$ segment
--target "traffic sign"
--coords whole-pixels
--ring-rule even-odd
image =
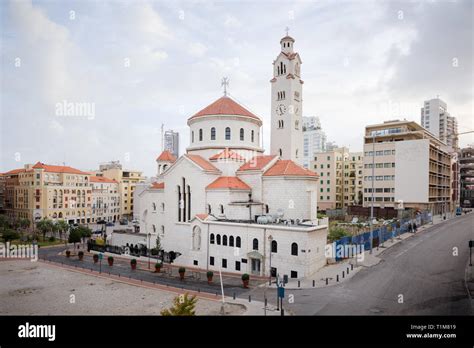
[[[103,253],[99,253],[99,260],[102,260],[103,258]]]
[[[284,298],[285,296],[285,288],[283,287],[279,287],[278,290],[278,297],[280,298]]]

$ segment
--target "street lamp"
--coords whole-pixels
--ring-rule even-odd
[[[372,131],[372,165],[371,176],[372,174],[371,181],[371,207],[370,228],[370,254],[372,254],[373,238],[373,234],[374,204],[374,185],[375,163],[375,131]]]
[[[148,238],[148,247],[147,251],[148,255],[148,269],[150,269],[150,244],[151,234],[150,232],[147,234]]]
[[[272,235],[269,235],[268,239],[270,243],[269,258],[269,285],[271,285],[272,275],[272,268],[271,264],[272,256],[272,243],[273,239]]]

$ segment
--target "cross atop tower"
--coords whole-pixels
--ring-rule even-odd
[[[286,36],[290,35],[289,34],[290,27],[289,29],[288,25],[285,29],[286,33]]]
[[[221,86],[225,87],[224,88],[224,96],[227,96],[227,88],[229,85],[229,78],[227,77],[223,77],[221,82]]]

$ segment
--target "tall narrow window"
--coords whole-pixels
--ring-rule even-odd
[[[191,134],[191,141],[193,144],[194,140],[194,131],[192,131]]]
[[[235,237],[231,236],[229,238],[229,245],[230,247],[234,247],[234,238]]]
[[[222,204],[218,207],[220,207],[220,213],[223,214],[224,214],[224,207]]]
[[[279,156],[282,157],[282,149],[279,149]]]
[[[182,198],[181,189],[179,185],[177,186],[178,200],[178,221],[181,221],[181,214]]]
[[[244,141],[244,130],[242,127],[240,130],[240,141]]]
[[[297,243],[292,243],[291,248],[291,255],[296,256],[298,255],[298,247]]]
[[[251,141],[254,142],[254,130],[252,130],[251,133]]]
[[[258,250],[258,239],[254,238],[256,239],[253,239],[253,250]]]
[[[217,234],[216,239],[217,246],[218,245],[222,244],[221,243],[221,238],[220,234]]]
[[[235,246],[239,248],[241,247],[241,239],[238,235],[238,237],[236,237],[236,244]]]
[[[210,244],[214,244],[215,242],[215,235],[211,233],[210,236]]]
[[[224,235],[222,241],[222,245],[227,246],[227,237],[228,236]]]
[[[201,129],[199,129],[199,141],[202,141],[203,139],[203,130]]]
[[[191,192],[190,187],[191,186],[187,185],[187,213],[188,213],[187,217],[187,221],[190,221],[191,219]]]
[[[231,140],[231,131],[230,127],[226,127],[225,132],[225,140]]]
[[[215,140],[216,138],[216,131],[215,127],[212,127],[211,130],[211,140]]]
[[[278,245],[277,247],[277,243],[274,239],[271,243],[271,252],[273,253],[277,253]]]

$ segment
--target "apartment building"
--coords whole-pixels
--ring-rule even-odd
[[[133,212],[134,200],[133,195],[136,185],[140,183],[144,183],[145,179],[142,175],[142,171],[126,170],[122,169],[122,166],[117,160],[101,165],[99,169],[100,173],[98,175],[119,182],[119,192],[121,197],[120,204],[120,213],[121,217],[131,220],[133,219]]]
[[[92,190],[92,217],[91,221],[92,223],[101,221],[114,222],[119,220],[121,211],[120,207],[121,195],[120,197],[119,183],[115,180],[104,177],[91,175],[90,179],[90,183]]]
[[[321,127],[321,123],[319,117],[303,117],[303,166],[308,169],[313,158],[316,153],[325,152],[326,136],[324,132]]]
[[[436,98],[425,101],[424,105],[421,109],[421,125],[442,141],[455,150],[458,150],[458,141],[457,137],[458,127],[456,118],[450,115],[448,111],[446,102],[438,98]]]
[[[451,198],[451,161],[450,148],[433,134],[415,122],[395,120],[379,124],[366,126],[364,141],[363,198],[365,207],[371,206],[373,196],[373,205],[377,207],[398,207],[400,202],[405,207],[431,211],[436,215],[453,209]]]
[[[311,162],[310,169],[314,171],[320,176],[319,181],[319,193],[318,206],[320,210],[335,209],[346,207],[352,205],[362,204],[362,194],[363,184],[362,180],[363,172],[363,152],[351,152],[345,146],[331,151],[316,153]]]
[[[63,219],[70,223],[91,223],[92,192],[89,184],[90,174],[68,166],[48,165],[37,161],[36,165],[28,164],[22,168],[12,170],[2,174],[5,186],[4,193],[4,207],[6,215],[12,218],[26,218],[32,221],[38,221],[43,218],[55,219]]]
[[[461,207],[469,208],[474,207],[474,145],[461,149],[459,155],[460,181],[460,203]]]

